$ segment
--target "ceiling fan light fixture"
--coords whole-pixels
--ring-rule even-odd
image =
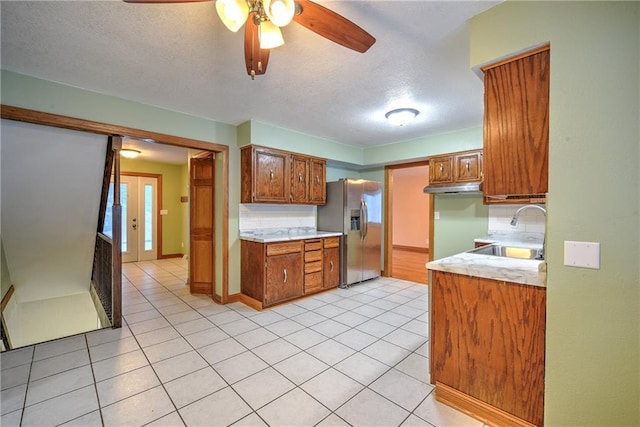
[[[263,0],[263,4],[265,12],[270,21],[277,26],[282,27],[290,23],[293,18],[296,8],[294,0]]]
[[[259,30],[259,40],[261,49],[270,49],[278,47],[284,45],[284,40],[281,33],[280,28],[269,21],[265,21],[260,23]]]
[[[388,111],[385,116],[392,124],[400,126],[404,126],[415,118],[419,114],[418,110],[411,108],[401,108]]]
[[[227,28],[232,32],[236,32],[240,29],[247,19],[249,12],[248,4],[246,0],[216,0],[216,10],[220,19]]]
[[[141,151],[133,149],[122,149],[121,148],[120,153],[121,156],[129,159],[133,159],[138,157],[141,153]]]

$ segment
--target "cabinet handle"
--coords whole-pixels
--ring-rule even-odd
[[[302,182],[302,176],[300,172],[299,177],[299,182]]]
[[[333,261],[330,261],[330,271],[333,272],[334,266],[334,265]]]
[[[316,176],[316,183],[319,184],[320,183],[320,179],[319,176]]]
[[[439,166],[439,170],[440,174],[442,174],[444,169],[442,162]]]
[[[469,160],[467,160],[466,163],[466,171],[468,172],[470,171],[470,167]]]
[[[274,177],[273,170],[270,170],[270,180],[272,181]]]
[[[286,283],[287,281],[287,269],[285,268],[283,269],[284,275],[284,282],[282,283]]]

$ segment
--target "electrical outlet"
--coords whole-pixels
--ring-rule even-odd
[[[434,214],[434,218],[435,220],[439,220],[440,218],[440,213],[439,211],[435,211]]]

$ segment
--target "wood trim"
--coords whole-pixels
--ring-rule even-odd
[[[55,127],[107,135],[124,135],[138,139],[151,139],[158,143],[214,152],[222,155],[222,166],[223,176],[221,188],[223,201],[222,206],[222,248],[223,276],[222,280],[223,292],[222,300],[224,304],[228,295],[229,277],[229,165],[229,147],[225,145],[138,129],[49,113],[31,110],[12,106],[0,105],[0,118]]]
[[[3,298],[0,304],[0,311],[4,311],[15,291],[14,287],[12,284],[9,289]]]
[[[534,55],[538,53],[550,50],[550,44],[548,43],[533,49],[505,58],[481,67],[481,70],[484,72],[489,69],[497,67],[526,57]]]
[[[392,213],[393,199],[392,195],[393,181],[393,173],[391,167],[385,167],[384,206],[383,210],[384,230],[384,254],[383,271],[380,273],[385,277],[392,277],[393,271],[392,272],[393,238],[393,228],[392,224],[393,218]]]
[[[429,253],[429,248],[400,245],[392,245],[393,249],[405,250],[406,251],[421,253]]]
[[[434,194],[428,194],[429,200],[429,248],[428,261],[432,261],[434,258],[435,234],[434,229],[435,231],[435,199]]]
[[[233,294],[229,299],[233,299],[233,301],[228,301],[230,302],[234,302],[238,301],[243,303],[248,306],[258,311],[262,311],[263,307],[261,302],[244,294],[240,293],[241,294]]]
[[[158,257],[158,259],[170,259],[181,258],[185,255],[181,253],[175,253],[173,254],[164,254]]]
[[[156,178],[156,192],[157,210],[156,214],[157,232],[157,250],[156,259],[162,259],[163,255],[163,238],[162,240],[163,232],[163,219],[160,211],[163,207],[163,181],[162,183],[163,175],[161,174],[149,173],[130,171],[121,171],[119,176],[130,176],[139,177]]]
[[[435,396],[437,400],[489,425],[498,426],[536,427],[534,425],[509,413],[461,392],[440,382],[436,382]]]
[[[384,225],[384,254],[385,252],[383,267],[381,274],[386,277],[391,277],[393,273],[392,269],[393,241],[392,213],[393,201],[393,170],[415,167],[425,166],[429,166],[429,160],[421,160],[412,162],[385,166],[385,179],[383,215]],[[429,248],[433,248],[434,240],[434,199],[433,194],[429,194],[430,201],[429,202]],[[433,260],[433,251],[429,249],[429,260]]]

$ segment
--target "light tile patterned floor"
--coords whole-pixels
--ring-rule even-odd
[[[260,312],[239,303],[220,306],[205,297],[191,295],[184,284],[187,276],[186,262],[174,259],[123,265],[123,329],[94,331],[1,354],[1,426],[229,426],[483,426],[478,422],[436,401],[429,380],[427,286],[385,277],[325,293]]]

